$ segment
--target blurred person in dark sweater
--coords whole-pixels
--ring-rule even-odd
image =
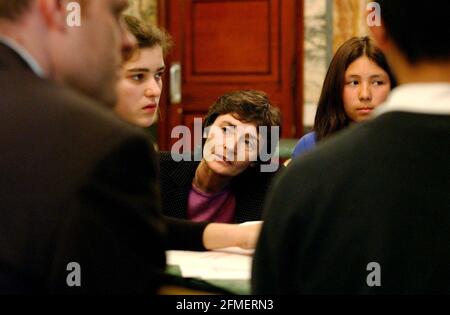
[[[450,181],[450,52],[448,19],[444,1],[422,4],[380,0],[382,25],[372,27],[371,32],[378,46],[385,54],[398,80],[399,86],[393,90],[385,103],[375,110],[375,119],[351,127],[334,137],[319,143],[316,149],[295,160],[277,181],[269,195],[266,215],[253,262],[252,291],[257,294],[435,294],[450,293]]]
[[[128,125],[114,115],[111,108],[116,102],[115,88],[122,62],[133,50],[135,43],[133,36],[123,27],[121,15],[127,4],[126,0],[78,1],[81,6],[81,27],[69,26],[67,22],[67,1],[51,0],[0,0],[0,144],[3,149],[0,158],[0,271],[0,292],[10,294],[16,293],[39,294],[155,294],[160,285],[165,266],[165,229],[160,212],[160,200],[154,150],[145,133]]]

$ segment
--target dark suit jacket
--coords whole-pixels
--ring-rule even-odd
[[[316,149],[293,161],[274,185],[274,189],[269,194],[265,221],[255,254],[252,278],[254,293],[341,294],[391,294],[450,293],[450,136],[450,115],[417,114],[402,112],[389,112],[371,121],[359,124],[318,145]],[[369,265],[373,262],[379,265]]]
[[[160,273],[165,264],[163,236],[164,228],[160,221],[158,190],[153,147],[142,132],[116,119],[109,109],[68,89],[36,76],[16,53],[0,43],[0,146],[2,150],[0,158],[0,293],[134,293],[149,294],[154,293],[159,284]],[[78,262],[81,268],[81,287],[69,287],[65,280],[72,270],[65,270],[70,262]]]
[[[199,163],[195,161],[185,161],[175,162],[172,158],[170,152],[159,152],[161,184],[162,200],[162,210],[165,215],[180,218],[187,218],[187,208],[188,196],[192,186],[192,181]],[[245,171],[234,178],[231,183],[231,190],[234,194],[236,198],[236,205],[235,222],[238,223],[249,221],[261,220],[265,196],[267,190],[275,173],[261,173],[258,166]]]

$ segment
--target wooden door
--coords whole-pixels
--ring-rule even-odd
[[[162,102],[162,119],[159,125],[159,144],[161,149],[168,150],[175,140],[170,139],[172,127],[183,125],[192,128],[194,117],[203,117],[216,98],[225,93],[240,89],[255,89],[265,91],[269,96],[273,104],[279,107],[282,113],[282,137],[298,137],[302,130],[303,82],[302,78],[303,42],[303,1],[299,0],[159,0],[160,23],[173,37],[175,45],[173,50],[166,60],[168,68],[177,63],[181,64],[181,102],[175,104],[170,101],[170,80],[167,79]]]

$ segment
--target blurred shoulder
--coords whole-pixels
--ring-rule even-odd
[[[316,136],[315,132],[311,132],[309,133],[308,133],[302,137],[300,139],[295,146],[292,153],[292,158],[298,157],[299,156],[305,152],[310,150],[315,147],[316,143]]]

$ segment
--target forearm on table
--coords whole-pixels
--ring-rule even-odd
[[[205,227],[203,234],[203,243],[205,248],[209,250],[220,248],[229,247],[254,248],[258,234],[259,236],[260,225],[247,226],[235,224],[211,223]]]

